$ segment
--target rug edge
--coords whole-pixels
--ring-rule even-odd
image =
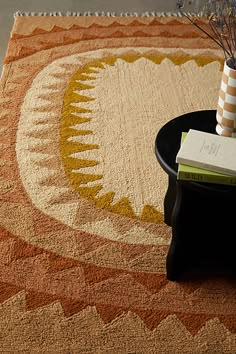
[[[59,12],[30,12],[18,11],[14,13],[14,17],[25,16],[73,16],[77,17],[82,16],[98,16],[119,17],[150,17],[154,16],[155,17],[184,17],[186,14],[191,17],[204,17],[204,16],[203,12],[194,13],[176,12],[158,12],[154,11],[140,12],[142,13],[136,12],[122,12],[118,14],[115,12],[108,12],[110,11],[104,12],[105,11],[99,12],[94,12],[88,11],[81,13],[83,12],[65,12],[67,13]]]

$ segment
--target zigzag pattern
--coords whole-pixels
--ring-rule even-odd
[[[174,315],[164,315],[158,326],[155,330],[148,329],[138,315],[131,312],[121,313],[117,319],[108,324],[101,316],[99,310],[91,306],[83,308],[83,304],[81,304],[82,311],[68,319],[64,317],[63,310],[59,303],[56,301],[52,304],[44,306],[40,311],[36,310],[26,311],[27,297],[23,291],[6,301],[0,308],[1,318],[6,320],[2,323],[4,329],[3,334],[8,331],[8,335],[1,343],[2,350],[10,348],[17,350],[22,347],[29,348],[31,345],[31,341],[27,334],[37,322],[37,335],[34,341],[34,348],[38,348],[42,351],[52,349],[57,352],[71,349],[71,341],[73,344],[74,352],[80,348],[86,347],[87,350],[92,351],[97,347],[104,351],[110,347],[110,343],[112,340],[112,350],[119,351],[130,351],[150,353],[157,352],[172,352],[179,353],[200,352],[205,338],[208,338],[207,343],[207,349],[215,348],[223,353],[230,352],[235,349],[235,338],[218,319],[214,318],[205,322],[205,324],[195,334],[191,334],[178,316]],[[21,328],[21,336],[14,337],[14,333],[17,328]],[[131,340],[130,335],[135,327],[135,334]],[[86,343],[84,337],[85,333],[84,323],[86,323]],[[11,323],[8,322],[9,316],[13,316]],[[43,343],[40,341],[41,335],[45,338]],[[55,341],[49,341],[53,337],[58,339]],[[51,336],[44,335],[49,332]],[[96,336],[93,335],[96,328]],[[165,340],[168,335],[169,340]],[[15,309],[15,313],[11,311]]]
[[[171,231],[166,225],[154,224],[152,220],[129,218],[100,208],[104,200],[100,198],[98,207],[94,209],[90,201],[82,198],[74,219],[81,227],[80,231],[40,211],[40,207],[33,204],[25,187],[16,153],[16,145],[20,122],[28,91],[34,104],[33,110],[26,109],[27,122],[35,121],[34,129],[28,127],[24,142],[33,142],[28,148],[34,158],[35,171],[50,171],[48,175],[39,177],[42,190],[50,187],[53,192],[48,200],[51,209],[55,210],[62,198],[65,206],[71,201],[76,203],[81,196],[69,187],[64,174],[62,161],[55,157],[58,152],[57,141],[54,136],[62,110],[62,100],[69,81],[79,67],[84,67],[96,59],[101,63],[96,67],[90,67],[90,72],[80,78],[79,89],[84,92],[95,87],[90,77],[102,74],[112,61],[111,50],[117,51],[115,55],[125,58],[131,67],[135,55],[143,56],[143,52],[159,65],[164,61],[168,67],[185,63],[184,71],[192,66],[203,71],[219,65],[223,61],[218,53],[210,49],[209,42],[192,32],[189,25],[178,19],[161,19],[145,18],[137,20],[131,19],[93,19],[86,25],[83,19],[75,18],[68,27],[61,25],[61,19],[49,19],[50,24],[30,25],[26,32],[19,24],[19,32],[13,31],[6,62],[12,62],[6,65],[1,82],[0,103],[0,138],[1,142],[0,175],[0,322],[1,331],[0,346],[2,352],[37,352],[54,353],[103,352],[126,353],[198,353],[209,352],[236,353],[236,282],[231,276],[189,278],[177,283],[167,281],[165,274],[165,263]],[[76,125],[90,120],[91,109],[83,103],[78,107],[71,122]],[[149,238],[145,244],[126,243],[125,237],[132,231],[140,236],[142,230],[159,242],[151,244]],[[40,73],[51,65],[52,73],[43,76],[44,93],[38,91],[38,100],[33,99],[35,92],[34,85]],[[99,228],[108,228],[119,237],[114,241],[100,236]],[[94,232],[88,232],[85,225],[92,225]],[[81,133],[89,135],[90,131],[85,126]],[[77,133],[71,129],[70,136],[75,137]],[[150,209],[146,209],[144,215],[150,215]],[[45,144],[38,145],[43,139]]]
[[[14,39],[26,38],[41,35],[54,33],[66,31],[74,31],[78,30],[95,28],[96,29],[112,28],[119,27],[138,27],[149,26],[147,27],[154,26],[163,26],[164,24],[170,26],[186,25],[189,26],[189,23],[184,22],[180,19],[171,19],[167,22],[165,18],[165,24],[160,20],[154,19],[149,22],[144,22],[135,20],[125,25],[121,22],[115,20],[111,23],[106,25],[107,24],[92,23],[91,25],[87,26],[76,25],[74,24],[68,28],[62,27],[55,25],[50,30],[46,30],[40,27],[36,28],[29,34],[24,35],[13,32],[11,38]],[[198,19],[194,22],[199,25],[204,25],[205,21],[200,19]]]
[[[114,269],[98,267],[61,257],[25,243],[14,238],[6,232],[1,234],[1,263],[0,279],[4,279],[4,274],[8,274],[6,280],[0,282],[0,303],[5,301],[23,289],[27,292],[26,300],[26,310],[30,310],[50,304],[58,300],[61,304],[67,317],[82,310],[92,304],[96,306],[98,312],[103,320],[108,323],[130,310],[137,314],[151,330],[157,327],[165,317],[176,312],[178,317],[192,333],[196,334],[209,319],[217,317],[231,331],[236,331],[234,323],[235,314],[231,310],[236,309],[235,290],[235,284],[232,283],[232,279],[227,280],[221,279],[209,282],[202,279],[192,284],[175,284],[167,281],[164,274],[144,273],[136,273]],[[123,292],[124,289],[137,299],[131,305]],[[211,314],[207,313],[208,302],[207,297],[211,295]],[[188,312],[192,308],[194,323],[189,322]],[[221,293],[213,295],[212,289],[220,289]],[[116,306],[113,305],[113,292],[116,292]],[[164,302],[171,305],[168,310],[163,306]],[[40,274],[43,281],[37,279],[36,274]],[[61,288],[62,284],[67,284],[66,289]],[[118,301],[119,297],[124,300],[123,304]],[[179,304],[176,297],[177,288],[178,292]],[[232,309],[228,312],[226,303]],[[45,292],[36,291],[37,287]],[[101,293],[108,294],[101,298]],[[24,271],[27,277],[22,277]],[[202,314],[197,313],[201,309]],[[191,304],[196,305],[194,309]],[[228,286],[231,281],[231,287]],[[103,305],[99,304],[100,300]]]
[[[185,20],[177,19],[161,22],[160,20],[154,19],[155,20],[141,22],[136,20],[130,23],[125,25],[116,21],[107,25],[102,25],[98,23],[94,23],[87,27],[76,25],[72,25],[67,29],[55,25],[49,30],[45,30],[41,28],[35,28],[31,34],[24,35],[18,34],[13,32],[11,39],[12,47],[21,40],[21,47],[17,55],[8,55],[5,60],[5,63],[9,63],[23,57],[26,57],[42,50],[59,47],[63,45],[74,44],[83,41],[103,39],[134,38],[156,38],[156,37],[168,39],[168,38],[183,39],[203,38],[206,40],[207,36],[192,26],[191,28]],[[204,21],[198,20],[195,21],[202,26],[204,26]],[[177,25],[177,29],[174,33],[173,28]],[[210,41],[207,46],[212,46]],[[137,32],[137,27],[141,28]],[[58,35],[56,38],[54,34]],[[29,39],[30,41],[30,48],[29,45]],[[53,41],[51,38],[53,35]]]

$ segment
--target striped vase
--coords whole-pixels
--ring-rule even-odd
[[[217,134],[220,135],[230,137],[236,137],[236,70],[231,68],[232,59],[225,60],[224,67],[222,77],[221,85],[219,93],[218,105],[217,107],[216,118],[217,122],[216,129]]]

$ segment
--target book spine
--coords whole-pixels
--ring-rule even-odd
[[[191,172],[187,172],[179,171],[178,174],[177,179],[180,180],[186,180],[195,182],[212,183],[219,184],[232,185],[236,185],[236,177],[228,176],[220,176],[204,175],[196,173]]]
[[[202,169],[210,170],[214,172],[227,175],[233,177],[231,176],[235,176],[236,178],[236,170],[234,170],[220,166],[215,165],[207,163],[200,161],[191,160],[186,158],[178,157],[177,156],[176,161],[177,163],[187,165],[194,167],[196,167]]]

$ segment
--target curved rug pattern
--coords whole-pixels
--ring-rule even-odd
[[[171,17],[43,17],[16,17],[10,39],[1,80],[0,107],[0,134],[1,138],[0,179],[0,322],[1,333],[0,344],[2,353],[217,353],[236,353],[236,281],[230,277],[218,277],[206,276],[176,283],[166,280],[165,260],[171,237],[171,229],[163,222],[163,201],[167,185],[167,177],[157,162],[154,152],[155,137],[161,126],[174,117],[195,110],[216,108],[223,61],[221,52],[201,33],[183,19]]]

